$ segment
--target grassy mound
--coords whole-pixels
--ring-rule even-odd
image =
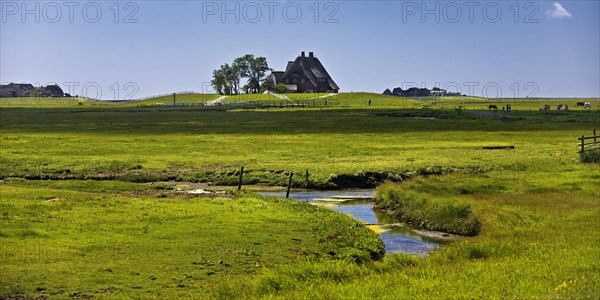
[[[398,219],[409,223],[421,228],[468,236],[473,236],[479,234],[481,227],[481,223],[472,214],[470,205],[466,203],[456,202],[450,200],[428,197],[422,195],[414,192],[402,190],[401,186],[388,182],[377,188],[375,198],[377,208],[391,212]]]
[[[184,94],[177,94],[175,98],[175,103],[191,103],[195,105],[199,102],[204,102],[213,100],[219,97],[221,95],[211,94],[188,93]],[[173,103],[173,94],[168,95],[150,98],[142,100],[134,100],[118,103],[118,105],[123,106],[151,105],[155,105],[160,104],[169,105]]]

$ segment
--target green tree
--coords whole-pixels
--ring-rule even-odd
[[[240,68],[242,77],[247,78],[247,83],[250,87],[249,92],[252,93],[258,93],[260,90],[261,82],[263,82],[267,72],[271,70],[268,65],[266,57],[256,57],[251,54],[247,54],[234,60],[234,64],[237,64]]]
[[[284,83],[280,83],[276,85],[275,89],[276,93],[285,93],[287,90],[287,85],[283,84]]]
[[[227,95],[239,93],[240,89],[243,89],[245,93],[259,93],[261,86],[261,82],[263,82],[267,72],[271,70],[268,66],[267,61],[265,57],[256,57],[251,54],[247,54],[241,57],[235,58],[231,64],[225,63],[220,68],[213,71],[213,79],[211,80],[211,84],[217,93]],[[243,86],[240,84],[242,78],[247,78],[247,84]]]
[[[31,89],[26,92],[26,96],[31,97],[39,97],[43,96],[43,89],[41,88],[33,88],[35,89]]]
[[[222,68],[225,74],[226,81],[230,91],[230,94],[235,94],[235,95],[239,94],[241,78],[241,69],[239,65],[234,62],[232,65],[227,64],[227,63],[222,66]]]
[[[221,95],[225,94],[225,89],[227,85],[227,82],[225,78],[225,74],[222,67],[213,71],[213,79],[211,80],[211,84],[213,88],[217,93]]]
[[[211,84],[214,90],[219,94],[223,95],[239,94],[241,77],[241,70],[239,65],[235,63],[231,65],[225,62],[220,68],[213,71],[213,79],[211,80]]]
[[[260,91],[258,92],[262,93],[268,90],[269,91],[275,91],[276,87],[273,80],[272,76],[268,76],[261,85],[260,87]]]
[[[248,94],[249,92],[250,86],[247,84],[246,84],[242,86],[242,89],[244,93]]]

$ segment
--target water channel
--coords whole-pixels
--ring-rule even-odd
[[[373,210],[374,203],[368,199],[373,197],[374,190],[342,190],[340,191],[314,191],[290,192],[290,198],[300,201],[308,202],[312,204],[321,205],[346,214],[369,225],[369,227],[379,233],[381,239],[385,245],[386,253],[400,252],[410,254],[415,254],[423,256],[429,251],[438,247],[444,242],[444,239],[429,235],[421,231],[415,229],[406,224],[400,223],[384,213]],[[259,192],[263,195],[285,197],[285,192]]]

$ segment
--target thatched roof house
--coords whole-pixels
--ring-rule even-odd
[[[64,95],[64,93],[62,89],[57,85],[49,85],[45,87],[44,88],[44,95],[50,97],[63,97]]]
[[[325,92],[336,93],[340,90],[338,86],[333,80],[317,57],[315,57],[313,52],[309,52],[309,56],[306,56],[304,50],[296,59],[295,61],[289,61],[285,71],[273,71],[269,77],[276,84],[282,83],[286,85],[289,92]]]

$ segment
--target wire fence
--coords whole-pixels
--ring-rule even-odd
[[[206,106],[227,106],[250,107],[273,108],[286,108],[309,107],[327,106],[334,105],[339,105],[339,101],[335,100],[319,99],[311,99],[309,100],[297,100],[291,101],[287,100],[277,101],[252,100],[246,101],[220,102],[213,103]]]
[[[289,101],[265,101],[261,100],[249,101],[237,101],[223,102],[225,101],[217,102],[211,101],[201,102],[203,101],[195,102],[178,102],[174,103],[170,102],[165,103],[143,104],[138,105],[138,107],[228,107],[251,108],[296,108],[317,107],[338,106],[340,103],[336,100],[333,101],[324,99],[319,99],[317,100]]]
[[[201,94],[194,91],[182,91],[178,92],[172,93],[161,94],[145,97],[136,99],[128,100],[129,101],[141,101],[150,99],[154,98],[158,98],[162,97],[171,96],[174,94],[178,95],[185,94]]]

